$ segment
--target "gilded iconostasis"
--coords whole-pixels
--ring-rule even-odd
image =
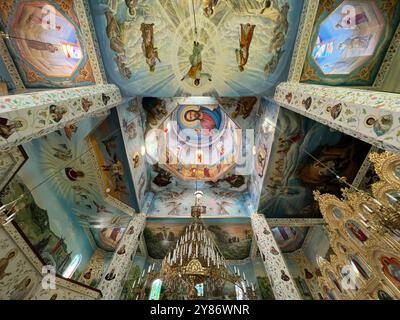
[[[320,0],[318,6],[307,11],[307,1],[293,0],[260,1],[256,0],[173,1],[159,0],[91,0],[82,7],[71,0],[26,1],[5,0],[0,2],[0,29],[6,34],[0,44],[0,84],[10,94],[112,83],[121,89],[122,102],[116,107],[87,118],[72,121],[74,109],[88,112],[97,103],[107,104],[111,98],[103,92],[97,100],[82,98],[76,103],[63,106],[55,103],[34,113],[16,110],[0,117],[0,142],[19,137],[22,131],[43,130],[49,121],[59,127],[48,135],[38,134],[31,140],[0,154],[0,204],[7,204],[21,196],[22,200],[13,224],[41,262],[55,266],[59,277],[75,280],[94,290],[105,276],[113,280],[108,269],[114,255],[124,256],[127,252],[119,246],[132,218],[141,213],[146,214],[146,224],[139,238],[137,252],[131,256],[122,286],[121,299],[136,300],[147,287],[143,275],[161,266],[163,259],[177,246],[191,220],[191,209],[195,202],[194,192],[202,192],[203,222],[228,265],[248,278],[258,299],[273,300],[276,280],[266,272],[265,263],[268,258],[258,247],[251,216],[257,213],[265,217],[276,243],[270,250],[271,257],[280,255],[302,299],[345,299],[350,297],[343,293],[341,268],[346,258],[357,269],[359,293],[368,287],[369,296],[353,294],[352,298],[384,299],[400,297],[399,260],[395,245],[386,251],[384,244],[348,209],[334,210],[322,205],[315,192],[340,198],[344,187],[353,183],[370,194],[376,191],[373,186],[381,178],[372,165],[366,168],[372,145],[332,127],[329,122],[310,118],[273,100],[276,86],[292,77],[291,63],[304,53],[304,61],[298,69],[299,83],[372,88],[379,81],[398,32],[400,5],[396,0]],[[68,298],[76,294],[65,289],[50,297],[38,289],[39,276],[25,266],[25,255],[0,231],[0,299]],[[380,119],[370,118],[361,110],[366,123],[379,137],[392,129],[393,117],[385,113]],[[297,32],[308,25],[301,19],[312,9],[316,12],[315,21],[309,22],[310,42],[299,48],[302,38]],[[394,66],[379,89],[400,92]],[[244,299],[237,287],[228,285],[223,288],[223,299]],[[346,111],[339,102],[325,110],[335,120]],[[160,288],[158,299],[172,299],[180,297]],[[49,98],[55,101],[58,93],[67,102],[68,91],[58,92]],[[315,102],[310,98],[301,102],[306,111]],[[389,190],[392,198],[399,199],[398,189]],[[282,268],[281,280],[288,283],[289,277]],[[285,98],[290,103],[294,95],[289,93]],[[374,255],[357,254],[364,250]]]

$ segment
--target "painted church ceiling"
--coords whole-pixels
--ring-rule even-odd
[[[101,249],[105,251],[113,251],[122,235],[128,222],[132,217],[107,202],[104,196],[103,183],[98,174],[100,170],[93,170],[96,166],[104,165],[95,161],[106,160],[104,171],[109,179],[113,182],[110,171],[105,168],[113,168],[114,152],[109,155],[105,146],[101,141],[110,137],[110,124],[104,124],[103,119],[90,118],[82,121],[77,124],[72,124],[43,138],[34,140],[22,145],[29,158],[14,178],[1,194],[1,202],[6,203],[22,194],[26,194],[22,200],[23,206],[15,220],[34,247],[44,260],[60,267],[75,255],[81,255],[82,263],[82,269],[87,264],[95,249]],[[96,159],[96,155],[92,154],[88,135],[97,141],[100,158]],[[110,193],[114,185],[110,183]],[[114,151],[113,147],[109,145],[109,150]],[[123,177],[120,183],[125,182]],[[63,270],[57,269],[58,273]]]
[[[249,171],[240,170],[244,165],[241,157],[246,156],[246,138],[254,138],[254,130],[259,103],[259,99],[255,97],[227,98],[196,97],[186,98],[175,98],[163,99],[146,97],[140,99],[138,103],[141,108],[143,121],[145,129],[145,147],[148,161],[150,165],[152,190],[159,191],[165,188],[181,185],[182,187],[196,189],[196,183],[199,188],[209,187],[242,191],[247,188]]]
[[[342,85],[372,85],[400,20],[400,3],[396,0],[372,0],[368,1],[346,0],[322,0],[319,4],[315,23],[301,80],[307,82],[319,84]]]
[[[206,206],[206,213],[201,216],[206,217],[221,217],[225,218],[240,217],[246,217],[250,216],[251,203],[248,193],[228,190],[224,190],[219,188],[200,189],[204,192],[200,204]],[[149,200],[148,204],[144,206],[144,210],[148,216],[170,218],[177,217],[182,218],[191,216],[191,206],[193,206],[195,201],[194,189],[189,189],[179,186],[180,187],[170,188],[164,191],[158,192],[150,192],[153,196],[148,198]]]
[[[329,193],[339,195],[340,189],[344,187],[334,176],[346,177],[347,182],[352,182],[369,151],[370,145],[352,137],[346,135],[317,122],[281,107],[277,121],[274,139],[264,180],[259,207],[258,211],[268,218],[321,218],[317,203],[313,199],[312,191],[318,190],[322,193]]]
[[[96,160],[97,166],[99,170],[103,187],[109,195],[119,200],[132,208],[138,208],[133,182],[129,169],[129,165],[117,114],[116,110],[113,110],[108,118],[99,124],[93,132],[87,137],[90,144],[90,149]]]
[[[207,207],[207,216],[249,216],[249,202],[248,187],[252,170],[244,171],[246,164],[237,156],[252,154],[248,148],[253,142],[246,144],[246,134],[254,139],[254,128],[256,124],[257,113],[260,106],[260,99],[255,97],[225,98],[198,97],[184,98],[167,98],[146,97],[132,100],[130,104],[124,108],[125,116],[119,108],[119,115],[126,124],[123,131],[130,126],[129,118],[140,112],[145,134],[145,147],[146,157],[141,157],[147,164],[149,175],[149,185],[151,192],[142,210],[151,215],[169,217],[190,217],[190,207],[194,202],[193,194],[196,189],[203,190],[204,194],[203,202]],[[137,145],[133,149],[137,150],[141,147]],[[215,195],[220,199],[215,201]]]
[[[129,174],[135,188],[134,188],[139,210],[143,208],[146,192],[149,186],[150,170],[150,166],[147,161],[144,137],[144,130],[142,122],[142,116],[138,104],[137,99],[132,99],[121,105],[117,108],[117,112],[123,140],[122,142],[116,145],[117,147],[125,152],[126,158],[128,163],[127,170],[130,170]]]
[[[71,87],[81,85],[94,84],[94,76],[80,28],[80,24],[74,8],[73,0],[67,0],[62,2],[53,0],[40,1],[5,0],[1,2],[0,19],[0,25],[8,37],[6,44],[26,88],[58,87]],[[15,89],[15,84],[6,77],[9,89]]]
[[[95,0],[90,2],[91,11],[106,70],[110,81],[117,84],[126,96],[142,95],[163,97],[189,94],[195,95],[241,96],[259,94],[273,90],[276,84],[286,76],[304,1],[280,0],[269,2],[254,0],[223,0],[208,2],[197,0],[191,1],[176,0],[172,1],[160,0],[134,1],[109,1]]]

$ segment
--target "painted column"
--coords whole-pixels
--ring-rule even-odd
[[[124,283],[126,273],[130,271],[128,269],[136,251],[140,241],[140,236],[145,226],[145,222],[146,218],[145,214],[141,213],[134,216],[128,225],[124,234],[115,252],[110,264],[105,273],[100,281],[98,288],[102,291],[103,299],[108,300],[114,300],[118,299]]]
[[[278,85],[274,99],[282,106],[326,125],[344,133],[388,151],[396,152],[400,152],[400,94],[363,90],[345,87],[336,87],[287,82]]]
[[[287,268],[283,255],[282,255],[265,218],[263,215],[253,214],[251,218],[253,231],[263,260],[266,271],[269,277],[276,300],[301,300],[301,297],[295,284]]]
[[[113,84],[97,85],[72,88],[41,91],[0,97],[0,151],[5,151],[36,138],[43,136],[80,120],[86,117],[103,115],[109,109],[118,105],[122,102],[122,98],[119,88]]]

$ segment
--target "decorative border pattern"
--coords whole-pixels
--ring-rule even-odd
[[[285,260],[276,242],[265,218],[263,215],[253,214],[251,218],[253,229],[266,271],[269,277],[272,288],[276,299],[279,300],[300,300],[302,299],[286,265]],[[271,252],[279,252],[277,254]]]
[[[93,75],[97,84],[107,83],[103,64],[101,59],[98,54],[100,52],[96,36],[94,30],[93,23],[88,13],[91,14],[88,10],[88,3],[81,0],[74,0],[74,6],[75,12],[79,20],[80,28],[85,44],[85,48],[87,52],[90,63],[92,67]]]
[[[128,225],[124,234],[119,244],[105,273],[99,283],[98,287],[102,292],[104,300],[114,300],[118,299],[124,284],[124,281],[129,270],[128,266],[131,262],[139,244],[141,234],[145,226],[146,218],[145,214],[137,214],[132,219]],[[122,254],[118,254],[119,250],[124,246],[125,252]]]
[[[288,82],[300,82],[302,72],[305,60],[306,60],[307,52],[312,33],[313,32],[314,24],[319,4],[319,0],[306,0],[304,5],[300,22],[297,36],[291,62],[288,78]]]
[[[320,218],[266,218],[267,222],[270,227],[282,226],[301,227],[313,226],[320,225],[324,225],[325,223],[324,219]]]
[[[25,86],[14,63],[14,62],[3,39],[0,38],[0,56],[4,63],[11,78],[16,89],[17,90],[24,90]]]
[[[388,73],[390,68],[394,61],[396,54],[400,47],[400,24],[399,24],[394,35],[393,36],[391,43],[387,51],[383,61],[372,86],[373,88],[378,90],[382,88],[385,78]]]
[[[371,165],[371,161],[369,160],[369,156],[367,156],[364,160],[357,174],[352,183],[353,186],[357,188],[359,187],[362,181],[365,177],[365,176]],[[368,154],[368,155],[372,153],[373,152],[375,152],[379,149],[373,146],[372,146]]]
[[[285,82],[278,85],[274,98],[280,105],[344,133],[352,136],[386,150],[400,152],[400,94],[388,93],[342,87],[334,87],[308,84],[292,83]]]
[[[0,191],[2,191],[27,160],[28,156],[27,155],[22,147],[15,147],[9,152],[0,152]]]
[[[122,100],[121,94],[119,88],[111,83],[106,85],[98,85],[83,87],[53,90],[29,93],[0,97],[0,117],[4,123],[2,124],[7,130],[7,136],[0,136],[0,150],[6,150],[47,134],[86,117],[97,116],[107,110],[120,104]],[[19,123],[19,127],[15,126]]]

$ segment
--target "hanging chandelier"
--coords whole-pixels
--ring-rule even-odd
[[[183,290],[183,294],[189,299],[201,299],[205,297],[216,297],[223,296],[223,290],[226,283],[230,283],[234,285],[236,291],[241,289],[241,296],[245,299],[255,299],[256,295],[254,285],[247,280],[244,272],[242,277],[238,268],[231,270],[214,242],[210,233],[199,217],[193,217],[194,221],[187,227],[177,242],[175,247],[166,255],[162,262],[160,273],[160,277],[166,290],[170,292],[175,292]]]
[[[162,262],[160,276],[163,280],[163,284],[168,291],[173,292],[183,289],[189,299],[200,299],[205,297],[206,295],[210,297],[222,296],[225,283],[228,282],[234,285],[236,290],[240,290],[244,299],[255,299],[256,296],[254,286],[247,281],[244,273],[242,278],[238,269],[230,270],[207,228],[202,222],[201,217],[206,211],[206,207],[201,204],[201,200],[204,192],[197,190],[197,182],[196,180],[195,203],[191,208],[191,214],[193,221],[185,230],[178,240],[175,247],[166,255]]]

